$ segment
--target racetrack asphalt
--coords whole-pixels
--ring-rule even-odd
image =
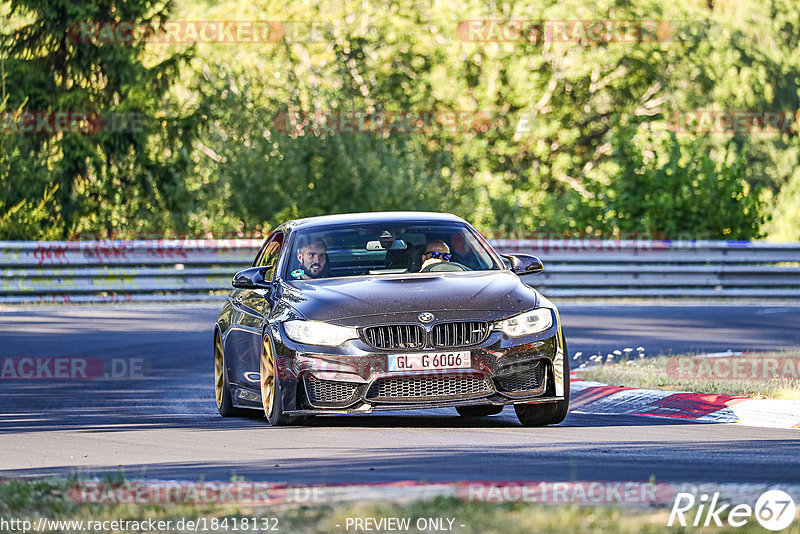
[[[0,357],[84,357],[142,363],[141,377],[86,380],[0,380],[0,477],[80,474],[92,476],[123,470],[129,478],[196,480],[229,480],[234,475],[253,480],[312,483],[491,480],[650,480],[677,482],[717,482],[796,483],[800,472],[800,430],[749,427],[736,424],[708,424],[632,416],[570,414],[561,426],[529,429],[519,425],[510,407],[497,416],[472,420],[459,418],[453,409],[418,412],[393,412],[367,416],[318,418],[308,427],[270,428],[258,413],[246,418],[221,419],[214,406],[211,331],[218,307],[205,305],[103,305],[95,306],[9,308],[0,313]],[[570,349],[588,354],[641,346],[650,354],[672,352],[800,348],[800,307],[787,306],[604,304],[565,303],[559,307]]]

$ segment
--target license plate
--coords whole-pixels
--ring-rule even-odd
[[[391,355],[388,356],[388,371],[410,371],[433,370],[458,369],[466,369],[471,368],[471,355],[469,351],[463,352],[425,353]]]

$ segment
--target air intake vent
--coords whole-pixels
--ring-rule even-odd
[[[369,389],[366,396],[367,400],[388,402],[395,401],[415,401],[468,398],[488,395],[494,391],[490,381],[483,377],[471,376],[449,377],[424,376],[416,378],[385,378],[376,380]]]
[[[323,380],[310,377],[306,377],[305,384],[308,400],[311,405],[322,407],[342,407],[350,405],[357,400],[357,392],[359,384],[327,380]]]
[[[543,391],[545,386],[545,371],[546,365],[541,362],[537,362],[534,367],[530,367],[522,371],[517,371],[516,373],[496,378],[499,390],[510,393],[529,392],[535,394],[536,392]]]

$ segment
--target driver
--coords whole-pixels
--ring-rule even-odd
[[[297,249],[297,258],[300,263],[301,268],[291,273],[294,278],[301,278],[307,280],[321,278],[328,275],[327,266],[327,248],[324,242],[318,238],[302,238]]]
[[[427,267],[438,263],[450,261],[451,255],[450,250],[447,244],[441,240],[434,240],[427,244],[425,251],[422,255],[423,262],[420,271],[422,271]]]

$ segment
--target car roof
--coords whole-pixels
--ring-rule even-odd
[[[282,227],[294,229],[301,228],[309,228],[319,226],[326,226],[334,224],[388,223],[405,222],[466,222],[459,217],[449,213],[427,212],[410,212],[398,211],[396,212],[370,212],[339,214],[305,218],[286,222]]]

